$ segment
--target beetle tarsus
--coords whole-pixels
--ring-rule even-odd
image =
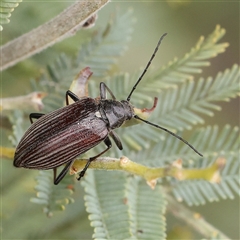
[[[69,90],[66,92],[66,105],[69,105],[69,101],[68,96],[72,98],[71,99],[75,102],[79,101],[80,100],[77,95],[72,92]]]
[[[32,125],[33,123],[33,119],[38,119],[44,115],[46,114],[40,113],[30,113],[29,118]]]
[[[79,182],[83,176],[84,176],[86,171],[82,171],[79,173],[79,177],[77,179]]]

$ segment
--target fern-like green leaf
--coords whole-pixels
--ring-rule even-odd
[[[226,165],[221,173],[221,181],[219,184],[215,183],[214,184],[203,180],[179,181],[172,179],[171,182],[173,193],[179,201],[186,201],[190,206],[195,205],[204,204],[208,201],[218,201],[221,199],[232,198],[240,192],[239,183],[239,170],[240,164],[239,159],[239,128],[237,127],[232,128],[228,124],[219,132],[218,126],[202,128],[198,130],[189,138],[189,142],[204,154],[204,158],[200,158],[196,153],[190,150],[187,146],[182,144],[179,140],[170,136],[166,137],[160,142],[154,143],[148,140],[151,147],[149,150],[146,149],[137,153],[133,152],[128,154],[128,157],[135,161],[145,165],[155,167],[166,166],[166,164],[170,164],[177,159],[181,158],[183,162],[183,167],[200,169],[210,166],[219,157],[226,159]]]
[[[204,156],[204,158],[201,158],[193,151],[186,146],[177,139],[170,136],[166,138],[166,134],[163,139],[156,143],[151,142],[151,147],[149,150],[147,149],[138,153],[132,153],[131,159],[143,164],[150,166],[163,166],[167,163],[172,163],[175,159],[182,158],[184,167],[197,168],[202,168],[206,167],[210,165],[215,161],[217,157],[223,157],[228,160],[234,158],[234,161],[238,161],[239,147],[239,128],[237,127],[232,128],[228,125],[226,125],[219,134],[219,127],[215,126],[213,127],[209,126],[205,128],[201,128],[196,130],[189,138],[189,142],[199,150]]]
[[[4,30],[3,29],[2,24],[6,24],[10,22],[9,18],[11,17],[11,12],[15,10],[13,9],[16,8],[22,0],[1,0],[0,3],[0,31]]]
[[[91,226],[94,227],[94,239],[127,239],[131,237],[130,230],[129,218],[128,213],[128,209],[124,199],[124,195],[125,183],[126,179],[123,173],[116,173],[110,172],[106,175],[102,175],[101,172],[95,172],[89,171],[82,182],[86,192],[85,199],[86,208],[89,214],[89,218],[91,222]]]
[[[99,172],[88,171],[87,175],[82,183],[85,189],[86,194],[85,196],[86,206],[91,224],[94,228],[94,233],[93,237],[96,239],[165,239],[166,235],[165,219],[162,215],[165,213],[166,203],[163,192],[159,186],[153,190],[149,188],[146,183],[139,178],[126,177],[125,173],[118,172],[120,173],[108,172],[107,176]]]
[[[137,98],[138,102],[142,102],[142,98],[147,94],[145,92],[158,93],[162,90],[170,87],[174,87],[178,83],[182,83],[188,80],[193,80],[193,74],[198,74],[202,72],[202,68],[210,65],[210,62],[207,60],[212,58],[225,51],[226,47],[228,47],[229,43],[218,43],[220,39],[224,36],[225,30],[218,26],[217,26],[212,34],[210,34],[208,38],[201,37],[194,48],[181,59],[175,59],[166,66],[161,67],[156,72],[150,73],[148,79],[144,79],[141,83],[137,90],[134,94],[135,98]],[[135,83],[141,73],[141,71],[131,77],[130,82]],[[128,92],[129,90],[129,84],[128,86]],[[123,96],[126,97],[126,95]]]
[[[97,77],[102,79],[106,77],[106,74],[110,69],[114,63],[116,63],[117,58],[121,55],[126,48],[126,45],[130,38],[131,33],[132,29],[133,20],[131,16],[133,11],[128,10],[124,15],[120,16],[116,16],[113,22],[109,23],[109,24],[104,31],[100,31],[91,41],[83,45],[80,50],[76,59],[75,64],[77,69],[82,69],[87,66],[90,67],[93,72],[93,77]]]
[[[221,108],[213,102],[220,101],[226,101],[239,95],[239,84],[238,80],[240,75],[239,72],[239,68],[236,64],[232,66],[231,70],[227,69],[222,73],[218,73],[217,77],[214,79],[210,77],[206,79],[201,78],[199,81],[189,81],[185,82],[177,88],[167,90],[163,93],[159,95],[159,104],[156,110],[153,115],[153,119],[160,119],[161,124],[170,127],[181,130],[186,129],[190,129],[192,125],[200,123],[204,123],[203,118],[199,116],[196,112],[210,116],[214,114],[213,110],[220,110]]]
[[[73,177],[71,176],[66,176],[61,182],[61,184],[57,185],[57,186],[53,184],[52,171],[39,171],[39,174],[36,179],[37,179],[38,184],[34,187],[37,192],[36,197],[32,198],[31,199],[31,203],[32,202],[43,205],[44,212],[48,215],[46,216],[52,216],[54,211],[63,210],[65,209],[65,205],[66,205],[75,201],[74,200],[71,196],[73,192]]]
[[[213,33],[209,35],[206,39],[202,36],[197,43],[195,47],[181,59],[176,58],[172,61],[166,66],[164,66],[154,73],[152,77],[153,81],[145,83],[144,89],[149,89],[152,91],[157,88],[162,89],[160,88],[167,87],[172,84],[180,83],[193,78],[193,74],[198,74],[202,72],[202,68],[210,65],[209,59],[210,59],[225,51],[226,47],[228,47],[229,43],[218,43],[221,38],[225,35],[225,30],[218,25],[217,25]]]
[[[73,68],[72,60],[67,56],[65,54],[61,54],[56,60],[55,62],[47,66],[47,74],[42,74],[38,80],[32,79],[31,82],[32,89],[41,89],[42,92],[48,93],[47,97],[44,100],[45,106],[44,111],[49,112],[61,107],[65,104],[65,98],[66,90],[69,89],[71,83],[74,78],[76,69]]]
[[[79,52],[78,57],[73,61],[62,53],[57,60],[52,64],[48,65],[48,75],[42,75],[38,81],[31,80],[32,88],[40,90],[50,94],[44,100],[47,112],[51,111],[64,105],[66,91],[69,87],[76,74],[86,66],[91,67],[91,71],[93,71],[93,77],[99,77],[104,78],[109,70],[126,48],[126,44],[129,39],[132,27],[132,21],[131,11],[128,11],[125,15],[119,16],[111,23],[113,24],[107,26],[104,31],[100,31],[94,35],[92,40],[84,45]],[[99,89],[97,86],[97,93],[95,97],[99,95]]]
[[[128,207],[130,223],[131,231],[132,235],[137,239],[166,239],[166,224],[164,215],[166,207],[166,202],[164,197],[164,193],[159,185],[154,190],[149,187],[146,182],[141,179],[137,177],[129,177],[126,184],[126,198],[125,200]]]
[[[239,185],[239,175],[238,170],[240,166],[239,162],[235,161],[228,158],[226,168],[231,168],[235,170],[230,173],[226,172],[222,173],[221,178],[221,183],[211,183],[203,180],[187,181],[181,182],[176,185],[173,190],[173,193],[178,200],[179,201],[184,201],[190,206],[195,205],[206,204],[206,201],[212,202],[214,201],[218,201],[221,199],[233,199],[236,194],[239,194],[240,190]]]
[[[227,124],[218,135],[218,128],[216,127],[210,128],[210,127],[202,129],[198,136],[195,140],[193,138],[193,144],[198,144],[200,152],[202,148],[205,159],[191,161],[191,164],[185,162],[187,166],[195,167],[199,168],[206,167],[216,160],[217,157],[222,157],[226,159],[226,165],[221,173],[221,182],[218,184],[205,181],[201,180],[192,181],[176,182],[174,180],[174,185],[173,192],[176,198],[180,201],[185,200],[189,206],[194,205],[204,204],[208,201],[218,201],[222,198],[223,200],[228,198],[233,199],[235,194],[239,194],[240,190],[239,181],[239,170],[240,164],[239,159],[239,128],[230,128]],[[194,159],[194,155],[193,158],[187,158],[190,159]],[[181,149],[180,154],[181,156]]]
[[[177,83],[182,83],[188,80],[193,80],[193,72],[201,73],[204,66],[211,64],[208,60],[207,63],[201,59],[206,60],[216,56],[220,53],[224,52],[229,43],[218,43],[225,33],[225,30],[217,26],[213,33],[212,32],[206,40],[203,36],[196,45],[190,52],[185,55],[185,57],[179,60],[176,59],[167,66],[168,67],[164,66],[155,71],[151,73],[142,80],[140,85],[134,93],[132,99],[137,99],[137,103],[141,103],[145,100],[149,101],[152,99],[145,94],[148,92],[158,94],[164,89],[171,87],[175,87]],[[129,79],[129,76],[125,76],[124,83],[122,83],[121,76],[119,80],[117,79],[107,82],[108,85],[113,92],[119,94],[117,98],[120,99],[125,99],[129,92],[130,91],[129,86],[133,86],[142,72],[142,70],[135,74],[133,74]],[[221,73],[220,78],[226,79],[226,76],[221,76]],[[186,70],[185,65],[189,67]],[[228,74],[227,72],[224,74]]]
[[[12,144],[15,148],[21,139],[23,135],[26,128],[25,124],[24,126],[23,113],[19,110],[15,110],[12,115],[9,115],[9,119],[12,124],[13,132],[13,134],[9,136],[9,139]]]

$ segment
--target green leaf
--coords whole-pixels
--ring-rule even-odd
[[[185,201],[189,206],[195,205],[206,204],[206,201],[212,202],[214,201],[218,201],[221,199],[232,199],[240,193],[239,178],[239,169],[240,165],[239,158],[239,127],[231,128],[230,126],[226,125],[219,134],[216,126],[212,128],[208,127],[208,128],[201,129],[201,132],[198,136],[193,143],[194,144],[198,143],[198,148],[203,151],[204,159],[192,161],[191,167],[195,167],[200,168],[205,167],[209,165],[219,157],[226,159],[226,164],[224,168],[221,173],[221,183],[211,183],[203,180],[187,181],[179,182],[173,181],[173,193],[178,200],[179,201]],[[193,157],[188,159],[194,159],[194,155]]]
[[[124,192],[126,179],[124,174],[120,173],[108,172],[108,175],[103,175],[99,172],[94,173],[91,171],[89,171],[82,182],[86,193],[85,197],[85,201],[86,209],[89,214],[89,218],[91,222],[91,226],[94,227],[94,232],[93,239],[125,239],[131,237],[130,230],[128,211],[127,205],[124,202]]]
[[[120,16],[117,14],[112,22],[111,21],[103,31],[99,31],[98,34],[87,43],[82,46],[75,61],[75,65],[77,69],[82,69],[86,67],[86,66],[90,67],[93,72],[93,78],[97,77],[103,79],[101,78],[106,78],[106,75],[113,65],[126,49],[127,42],[129,41],[132,31],[132,26],[133,22],[132,15],[132,11],[128,10],[125,14]]]
[[[31,198],[31,202],[43,205],[43,209],[47,216],[52,216],[54,211],[64,210],[66,205],[74,202],[74,200],[71,196],[73,192],[73,184],[74,184],[72,176],[66,176],[57,186],[53,184],[52,171],[39,171],[39,174],[36,179],[38,184],[35,187],[36,192],[37,190],[36,197]]]
[[[15,10],[13,9],[16,8],[22,0],[1,0],[0,3],[0,31],[4,30],[3,29],[2,24],[6,24],[10,22],[9,18],[11,17],[11,12]]]
[[[85,198],[86,204],[86,208],[89,214],[89,218],[94,229],[94,233],[93,237],[96,239],[165,239],[166,235],[165,231],[166,227],[165,218],[163,217],[166,207],[166,202],[160,186],[153,190],[143,181],[139,178],[131,177],[126,178],[125,174],[118,172],[119,173],[110,172],[106,175],[104,175],[100,172],[95,172],[89,171],[82,184],[84,187],[86,193]]]
[[[90,42],[84,44],[78,54],[77,58],[74,61],[64,54],[61,54],[58,59],[47,67],[48,71],[48,74],[43,74],[37,81],[32,79],[31,83],[33,89],[37,89],[50,94],[44,100],[46,108],[44,109],[48,112],[63,106],[65,101],[65,97],[66,89],[68,89],[76,74],[81,70],[87,66],[90,67],[93,74],[91,82],[97,77],[102,79],[109,75],[108,71],[116,62],[118,57],[122,55],[123,51],[126,49],[126,45],[129,40],[132,29],[133,20],[131,11],[127,11],[125,15],[117,16],[111,24],[106,26],[104,30],[93,34],[93,37]],[[97,86],[96,90],[98,91],[94,96],[99,96],[99,89]]]
[[[161,186],[157,186],[155,189],[151,189],[143,180],[137,177],[128,177],[126,185],[126,198],[125,200],[128,207],[131,230],[132,235],[137,239],[166,239],[166,220],[164,216],[167,202],[166,201]]]
[[[15,148],[21,139],[24,133],[25,125],[24,127],[23,114],[20,110],[16,110],[12,113],[14,114],[9,115],[9,119],[12,124],[13,132],[8,138],[12,144]]]
[[[152,81],[148,81],[141,83],[144,89],[153,91],[157,88],[159,89],[168,87],[178,83],[180,83],[193,79],[193,75],[201,73],[203,67],[210,66],[210,62],[208,60],[212,58],[217,56],[218,54],[223,53],[229,44],[227,43],[218,43],[221,38],[225,35],[225,30],[218,25],[217,24],[215,30],[205,39],[202,35],[196,45],[191,49],[189,53],[186,53],[184,57],[180,59],[175,58],[173,61],[169,62],[167,66],[163,66],[157,71],[153,73],[151,77]]]

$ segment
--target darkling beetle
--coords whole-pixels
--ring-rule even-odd
[[[45,170],[50,169],[54,169],[54,184],[58,184],[66,174],[76,158],[80,155],[86,152],[103,141],[107,147],[104,151],[89,159],[87,163],[79,175],[78,180],[80,180],[84,175],[91,162],[109,150],[112,146],[109,136],[111,137],[119,149],[123,149],[120,139],[113,130],[123,125],[125,121],[135,118],[148,124],[161,129],[171,134],[185,143],[197,153],[202,156],[196,149],[185,140],[168,130],[160,126],[143,119],[136,115],[130,101],[131,96],[134,91],[149,67],[160,45],[162,40],[166,36],[166,32],[161,37],[147,65],[138,80],[133,87],[126,100],[117,101],[110,89],[102,82],[100,84],[100,99],[95,99],[88,97],[80,98],[69,90],[66,93],[66,102],[67,106],[63,107],[45,115],[41,113],[31,113],[29,117],[32,124],[26,132],[16,148],[14,159],[14,166],[32,169],[41,169]],[[57,177],[57,167],[66,164],[64,168]],[[71,97],[75,102],[69,105],[68,97]],[[107,92],[110,94],[112,99],[107,99]],[[38,119],[34,124],[33,119]]]

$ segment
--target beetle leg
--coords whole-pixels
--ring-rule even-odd
[[[121,141],[117,134],[113,131],[112,130],[109,134],[112,138],[119,149],[122,150],[123,149]]]
[[[57,172],[57,168],[55,168],[53,169],[54,173],[54,184],[57,185],[64,177],[68,171],[74,161],[75,160],[68,162],[65,166],[64,168],[56,178]]]
[[[45,114],[41,113],[31,113],[29,116],[29,118],[32,125],[33,121],[33,117],[35,119],[38,119]]]
[[[105,145],[106,143],[107,148],[108,149],[106,149],[97,155],[93,157],[89,158],[89,159],[82,171],[79,173],[79,177],[77,178],[78,182],[84,175],[87,169],[91,163],[93,161],[97,158],[99,157],[106,152],[112,147],[111,141],[110,140],[108,136],[104,141]]]
[[[68,96],[72,98],[72,100],[76,102],[79,101],[79,97],[75,94],[69,90],[66,92],[66,105],[69,105]]]
[[[113,100],[116,100],[116,98],[112,92],[107,86],[105,83],[101,82],[100,85],[100,95],[101,99],[107,99],[106,89],[108,92],[109,92]]]

